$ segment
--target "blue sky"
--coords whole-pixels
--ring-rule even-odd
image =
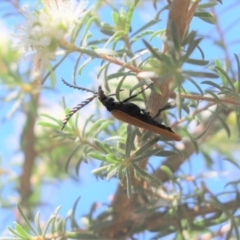
[[[77,197],[82,196],[78,206],[78,213],[77,220],[82,215],[87,214],[93,202],[96,201],[100,203],[110,203],[110,198],[116,192],[117,179],[105,180],[96,180],[94,176],[89,173],[100,163],[90,163],[88,164],[82,163],[81,175],[78,182],[74,181],[70,179],[56,182],[52,185],[47,184],[43,184],[42,189],[42,203],[48,203],[37,210],[41,210],[43,219],[47,219],[56,207],[61,205],[60,216],[65,217],[72,206]],[[0,133],[4,142],[1,149],[2,166],[5,168],[10,168],[10,162],[19,162],[21,159],[21,153],[16,153],[18,146],[19,135],[21,131],[21,126],[24,121],[22,114],[18,114],[9,121],[4,123],[4,127],[0,129]],[[62,97],[64,96],[69,107],[73,107],[84,99],[84,95],[80,94],[75,90],[65,87],[59,79],[63,78],[70,81],[73,69],[73,65],[76,55],[72,55],[62,66],[56,70],[57,79],[58,81],[56,86],[58,94],[47,92],[44,95],[44,101],[51,106],[55,104],[52,99],[57,103],[61,102]],[[229,26],[237,17],[239,13],[239,8],[233,8],[225,14],[224,11],[235,1],[224,1],[223,5],[218,4],[217,8],[220,18],[220,25],[223,27],[226,38],[226,42],[232,43],[236,39],[238,44],[229,46],[230,52],[230,59],[234,58],[234,53],[239,54],[239,37],[236,28],[229,28]],[[78,84],[82,86],[92,86],[92,84],[97,85],[103,81],[96,78],[98,62],[94,61],[86,67],[82,73],[82,75],[77,77]],[[146,1],[144,10],[136,11],[133,18],[132,27],[133,31],[137,30],[140,26],[151,19],[154,11],[153,7]],[[217,56],[221,60],[225,57],[221,49],[212,44],[212,40],[204,39],[201,43],[202,48],[205,49],[205,58],[213,62]],[[213,26],[205,23],[195,17],[191,25],[191,29],[198,31],[199,35],[217,38],[217,36]],[[189,170],[189,162],[184,163],[181,169],[187,170],[194,175],[202,174],[202,170],[206,167],[201,154],[191,156],[191,169]],[[5,230],[8,225],[12,226],[14,221],[13,217],[12,210],[4,210],[0,207],[0,233]],[[209,187],[216,193],[223,190],[223,185],[230,179],[220,177],[210,178],[206,181]],[[12,17],[7,18],[1,18],[2,24],[4,24],[8,30],[12,31],[14,25],[17,21]],[[106,7],[100,14],[104,22],[112,23],[111,14],[111,10]],[[161,17],[162,20],[159,24],[151,28],[152,30],[159,29],[164,29],[166,24],[166,12]],[[13,194],[12,185],[4,188],[3,196]],[[236,171],[231,164],[223,163],[225,170],[231,172]],[[3,116],[10,106],[9,104],[2,107],[0,112],[0,116]],[[19,173],[20,168],[17,167],[13,170]],[[0,7],[0,17],[3,11]],[[215,168],[221,170],[220,165]],[[99,211],[105,207],[100,206]],[[119,5],[122,1],[116,1]],[[66,161],[69,154],[66,153]],[[63,110],[61,115],[65,116]],[[149,38],[145,37],[146,41]],[[46,82],[47,86],[50,83]]]

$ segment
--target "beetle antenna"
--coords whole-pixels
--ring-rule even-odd
[[[152,54],[152,55],[158,59],[158,60],[162,61],[162,59],[160,53],[157,52],[146,40],[142,39],[143,42],[148,49]]]
[[[95,92],[89,89],[81,87],[74,85],[71,84],[67,82],[62,78],[62,82],[67,86],[72,88],[84,91],[94,93],[92,94],[97,94]]]
[[[133,95],[124,100],[123,102],[126,102],[133,98],[134,98],[149,88],[152,84],[151,82],[151,84],[144,88],[144,89]]]
[[[79,104],[71,110],[70,111],[65,118],[62,123],[62,126],[61,131],[63,130],[67,123],[74,114],[81,109],[91,102],[97,95],[94,95],[94,96],[87,99]]]
[[[153,118],[154,119],[158,117],[162,111],[164,111],[168,109],[170,109],[176,107],[176,101],[172,101],[166,104],[161,108],[159,109],[157,113]]]
[[[111,94],[107,96],[109,97],[112,96],[116,96],[116,92],[115,94]],[[121,89],[119,91],[121,92],[125,90]]]

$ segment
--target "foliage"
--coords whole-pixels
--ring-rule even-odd
[[[234,60],[229,59],[229,47],[225,41],[215,9],[224,8],[224,3],[217,1],[194,3],[187,10],[190,16],[201,21],[201,26],[214,26],[221,37],[214,45],[219,46],[225,54],[224,60],[209,55],[204,44],[207,39],[214,40],[203,31],[191,29],[191,17],[184,19],[185,25],[182,32],[180,22],[174,22],[174,8],[177,0],[172,0],[171,4],[164,5],[164,1],[129,1],[121,10],[115,0],[110,3],[99,0],[90,8],[83,5],[84,9],[73,18],[66,13],[67,21],[60,20],[59,24],[51,25],[52,37],[46,40],[46,29],[50,23],[38,21],[42,15],[59,19],[57,10],[52,16],[47,13],[53,9],[54,1],[47,1],[34,12],[36,19],[26,26],[33,27],[36,39],[29,38],[23,45],[32,49],[36,59],[23,68],[16,64],[21,57],[20,53],[4,42],[5,49],[0,51],[0,81],[4,90],[1,99],[3,106],[7,106],[2,118],[6,125],[23,114],[25,118],[22,124],[19,142],[22,162],[20,166],[22,174],[11,175],[4,167],[0,168],[0,173],[5,179],[0,189],[5,190],[11,182],[19,192],[18,200],[10,201],[8,196],[2,195],[1,200],[2,207],[12,209],[17,204],[20,215],[16,217],[15,227],[8,227],[11,236],[0,239],[136,239],[136,235],[148,231],[153,239],[157,239],[174,234],[176,239],[192,239],[203,236],[208,239],[218,236],[240,239],[239,232],[239,197],[237,172],[240,168],[237,158],[240,129],[239,107],[240,103],[240,62],[237,53]],[[70,177],[76,180],[80,177],[83,166],[89,162],[100,163],[90,173],[103,180],[118,179],[119,185],[114,196],[114,200],[101,213],[97,213],[97,204],[93,203],[87,215],[82,217],[82,225],[77,218],[77,207],[81,208],[80,197],[75,202],[67,218],[60,217],[60,207],[56,208],[47,221],[42,222],[36,208],[41,205],[42,184],[50,179],[60,179],[64,181]],[[89,83],[91,89],[85,87],[81,76],[98,65],[97,75],[99,84],[119,101],[144,89],[144,85],[152,86],[134,99],[135,103],[150,112],[152,117],[162,107],[168,109],[157,119],[170,128],[184,139],[179,144],[152,132],[146,131],[108,117],[104,108],[94,100],[97,87],[93,80]],[[62,85],[58,71],[65,68],[65,63],[73,56],[74,62],[64,70],[69,77],[68,82],[81,87],[94,95],[86,100],[81,90],[70,89],[71,93],[79,91],[78,112],[69,110],[64,98],[61,105],[56,103],[55,108],[63,110],[70,119],[62,132],[62,118],[54,111],[44,110],[42,102],[43,98],[59,99],[59,95],[52,97],[56,89]],[[223,173],[217,166],[231,166],[234,178],[224,179],[225,187],[216,193],[212,187],[213,176],[221,177]],[[136,26],[135,16],[146,7],[153,6],[155,15],[141,26]],[[2,2],[16,12],[12,17],[18,19],[22,13],[18,2]],[[107,6],[111,20],[104,24],[101,14]],[[172,15],[163,21],[162,16],[170,11]],[[167,101],[172,98],[176,103],[175,109]],[[161,20],[167,28],[163,30],[158,27]],[[43,30],[36,32],[36,25],[41,26]],[[197,164],[204,170],[193,170]],[[162,40],[163,50],[158,46]],[[183,6],[178,12],[185,11]],[[10,11],[5,13],[7,18]],[[201,160],[204,164],[196,163]]]

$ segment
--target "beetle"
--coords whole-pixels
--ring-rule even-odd
[[[63,83],[69,87],[80,90],[91,92],[95,95],[87,99],[72,109],[63,121],[62,130],[63,130],[69,119],[78,111],[89,103],[95,98],[98,97],[99,100],[115,118],[122,121],[140,128],[154,132],[166,137],[170,140],[181,141],[181,137],[173,132],[171,128],[157,122],[155,118],[159,116],[160,112],[169,107],[167,107],[160,109],[155,117],[151,117],[149,113],[144,110],[139,108],[136,104],[129,102],[130,99],[134,98],[148,88],[148,86],[144,89],[138,93],[129,97],[121,102],[116,102],[111,96],[115,94],[113,94],[106,96],[103,91],[101,86],[98,87],[98,92],[94,92],[91,90],[74,85],[70,84],[63,79],[62,78]]]

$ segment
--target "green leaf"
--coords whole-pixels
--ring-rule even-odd
[[[106,157],[106,161],[112,163],[118,163],[122,161],[115,155],[117,154],[107,154]]]
[[[83,70],[86,65],[87,67],[87,64],[91,62],[93,59],[94,58],[90,57],[85,61],[84,61],[80,67],[79,67],[77,72],[80,76],[82,72],[82,70]]]
[[[20,97],[22,100],[22,93],[17,90],[13,91],[12,89],[12,91],[8,93],[4,98],[3,96],[3,100],[1,96],[1,100],[4,102],[9,102],[18,100]],[[1,82],[2,84],[2,81]]]
[[[93,136],[91,135],[95,136],[97,131],[101,130],[105,128],[109,125],[112,124],[113,121],[112,120],[100,119],[96,121],[91,127],[86,134],[86,137]]]
[[[127,195],[130,200],[132,197],[132,190],[131,175],[129,169],[130,168],[126,168],[126,176],[127,190]]]
[[[66,163],[65,167],[65,171],[68,172],[68,168],[71,160],[74,155],[79,149],[84,148],[84,146],[80,144],[72,151],[72,152],[69,156]]]
[[[110,64],[111,63],[108,63],[105,68],[104,71],[104,86],[107,91],[110,91],[109,85],[107,77],[108,75],[108,71]]]
[[[59,232],[60,232],[64,233],[66,230],[66,226],[65,228],[67,219],[57,219],[56,227],[56,231]]]
[[[181,44],[179,39],[179,35],[176,23],[173,21],[169,22],[171,23],[171,35],[172,41],[174,45],[174,54],[175,52],[175,51],[179,51],[180,49]],[[169,49],[171,49],[170,47]]]
[[[148,54],[148,50],[146,49],[143,50],[138,53],[137,53],[134,55],[131,54],[130,59],[126,59],[124,66],[123,64],[122,66],[119,70],[118,72],[124,71],[124,68],[128,65],[135,64],[137,59],[139,58],[142,59],[142,56],[146,54]],[[140,66],[144,64],[144,61],[138,63],[141,63],[137,66],[140,68],[142,67]],[[140,71],[137,75],[141,73]]]
[[[109,164],[102,166],[91,171],[91,173],[95,174],[101,172],[110,168],[115,165],[113,164]]]
[[[204,66],[208,64],[210,62],[205,60],[193,59],[189,58],[185,60],[185,62],[191,64],[195,65]]]
[[[66,236],[68,239],[87,240],[100,240],[100,238],[96,235],[90,233],[86,233],[72,232],[68,232],[67,231]]]
[[[20,214],[24,220],[25,222],[34,234],[37,235],[37,233],[26,216],[25,215],[21,208],[19,204],[17,204],[18,212],[19,210]]]
[[[219,76],[222,81],[222,85],[226,87],[227,85],[228,80],[226,78],[220,71],[216,70]],[[217,59],[215,59],[215,63],[216,67],[223,68],[222,65],[222,63]]]
[[[218,86],[220,85],[211,81],[202,81],[201,84],[206,84],[216,88],[220,90],[222,90],[222,87],[220,86]]]
[[[168,157],[177,156],[178,154],[178,153],[171,151],[161,150],[161,151],[154,155],[161,157]]]
[[[116,140],[120,142],[124,142],[125,144],[125,138],[121,136],[111,136],[113,137],[106,138],[104,141],[104,142],[113,141],[113,140],[116,141]]]
[[[84,28],[85,26],[84,31],[81,36],[82,42],[81,40],[82,46],[86,47],[84,46],[88,45],[83,43],[87,42],[86,40],[88,39],[89,29],[93,22],[98,20],[97,17],[93,16],[94,17],[89,18],[87,22],[84,26]]]
[[[155,155],[160,151],[162,150],[160,149],[155,149],[145,152],[139,156],[133,159],[132,162],[132,163],[136,163],[141,161],[144,160],[148,159],[150,157]]]
[[[202,9],[206,8],[210,8],[213,7],[217,5],[217,2],[210,2],[208,3],[200,4],[199,3],[198,8],[204,8]]]
[[[237,121],[238,133],[239,139],[240,137],[240,115],[239,108],[237,108],[236,115]]]
[[[158,11],[155,17],[155,19],[159,19],[162,12],[166,10],[169,10],[169,5],[168,4],[164,6],[159,10]],[[157,0],[154,0],[154,8],[158,8],[156,6],[157,2],[156,4]]]
[[[0,237],[0,240],[23,240],[23,238],[21,236],[17,237],[11,236],[7,237],[9,236],[2,236],[4,237]],[[12,232],[15,236],[16,234]],[[30,239],[25,239],[28,240]]]
[[[113,120],[105,120],[105,122],[101,125],[100,125],[95,133],[95,136],[100,132],[103,130],[105,130],[108,126],[113,124]]]
[[[113,153],[112,149],[106,144],[101,142],[96,139],[94,139],[94,142],[97,147],[104,153],[106,154],[109,153],[109,154]]]
[[[210,156],[209,155],[209,154],[203,151],[202,152],[202,153],[205,159],[207,167],[210,169],[211,169],[214,163],[214,162]]]
[[[236,185],[240,184],[240,180],[236,180],[238,181],[232,181],[227,183],[224,187],[225,188],[230,185],[234,185],[235,188],[236,186]]]
[[[184,62],[186,62],[189,58],[189,57],[198,46],[200,42],[203,39],[201,38],[195,39],[196,35],[196,32],[194,31],[192,31],[185,40],[185,42],[183,44],[187,45],[188,44],[186,51],[186,53],[181,57],[181,61]]]
[[[209,90],[206,90],[206,93],[210,94],[216,101],[218,104],[222,104],[221,100],[220,100],[216,94]]]
[[[14,235],[13,239],[11,238],[10,237],[9,240],[28,240],[32,238],[27,237],[29,238],[23,238],[23,236],[19,233],[18,232],[18,231],[11,229],[13,228],[8,227],[9,232],[13,234]],[[4,238],[4,239],[1,240],[7,240],[9,239],[8,238]],[[0,238],[1,239],[1,236]],[[17,238],[18,237],[20,238]]]
[[[203,96],[204,93],[203,92],[199,85],[192,79],[191,78],[187,78],[187,80],[191,82],[199,91],[202,96]]]
[[[39,115],[42,116],[54,121],[55,122],[58,124],[59,124],[59,120],[47,114],[46,114],[43,113]]]
[[[172,66],[172,62],[171,57],[167,55],[164,53],[158,52],[158,50],[153,48],[148,42],[143,39],[142,40],[148,49],[156,59],[157,59],[165,64],[170,68]]]
[[[191,136],[190,135],[191,142],[193,146],[196,153],[197,155],[199,152],[199,146],[197,141],[195,141],[195,139]]]
[[[88,43],[91,49],[91,45],[96,46],[94,45],[98,45],[104,43],[109,39],[107,38],[104,38],[100,39],[96,39],[88,42]],[[95,47],[94,48],[95,50]]]
[[[216,197],[212,195],[211,199],[208,202],[206,199],[206,203],[211,205],[212,206],[216,207],[214,208],[218,208],[229,218],[227,219],[231,221],[231,228],[235,227],[234,228],[236,233],[236,239],[239,239],[240,236],[239,235],[238,227],[234,220],[234,216],[233,216],[231,211],[228,211],[228,210],[225,205],[218,200],[217,197]],[[230,237],[229,235],[228,237]]]
[[[120,101],[120,93],[122,85],[124,81],[128,75],[127,73],[126,75],[122,77],[122,78],[119,82],[116,89],[116,94],[115,94],[118,101]]]
[[[70,218],[71,222],[71,227],[72,229],[79,228],[79,227],[76,220],[75,219],[76,208],[77,208],[79,201],[81,197],[79,196],[75,201],[72,209]]]
[[[231,134],[230,128],[228,126],[224,120],[219,116],[217,116],[218,119],[221,123],[227,134],[228,138],[230,138]]]
[[[136,171],[145,179],[148,181],[152,180],[156,182],[160,182],[159,181],[149,174],[136,164],[134,163],[131,164]]]
[[[160,166],[160,169],[167,175],[169,179],[174,180],[174,176],[170,168],[165,165],[161,165],[163,166]]]
[[[111,15],[112,15],[112,18],[116,26],[120,25],[119,24],[119,13],[115,11],[113,11]]]
[[[126,171],[126,167],[122,165],[120,165],[118,169],[117,176],[118,180],[119,179],[121,186],[122,184],[122,182],[125,176],[125,174],[124,174]]]
[[[99,78],[101,76],[102,72],[106,70],[107,67],[108,69],[109,63],[105,63],[107,64],[103,64],[98,71],[97,78]],[[108,91],[110,90],[106,88]]]
[[[220,72],[225,78],[228,82],[230,86],[234,91],[235,89],[235,88],[232,81],[229,77],[227,73],[221,68],[217,66],[214,68],[218,71],[216,72]]]
[[[119,166],[117,166],[109,172],[108,173],[106,179],[109,180],[115,175],[117,174]]]
[[[132,125],[128,124],[127,129],[127,136],[126,143],[125,154],[125,158],[129,158],[131,152],[134,146],[134,140],[136,136],[136,128],[132,127]]]
[[[214,73],[206,72],[190,71],[183,71],[183,74],[186,74],[188,78],[190,76],[200,78],[219,78],[219,75],[218,75]]]
[[[240,169],[240,167],[237,162],[236,163],[233,159],[229,158],[225,158],[223,159],[231,163],[239,169]]]
[[[130,30],[131,26],[132,17],[137,4],[138,0],[137,1],[135,0],[133,4],[131,4],[127,12],[125,27],[125,34],[128,34]]]
[[[215,18],[213,14],[209,12],[201,11],[201,12],[199,11],[197,12],[196,13],[195,11],[194,16],[199,18],[208,23],[215,24]]]
[[[137,40],[141,39],[147,35],[152,34],[151,36],[153,36],[153,34],[155,37],[157,34],[154,32],[156,31],[150,30],[144,30],[146,31],[142,32],[135,37],[131,40],[130,44],[134,44],[132,43],[139,41]],[[156,34],[156,35],[154,35],[155,34]]]
[[[91,152],[87,154],[88,156],[94,159],[97,159],[102,161],[107,162],[106,159],[107,158],[103,155],[99,153],[95,152]]]
[[[37,227],[37,232],[38,234],[36,235],[42,235],[42,231],[40,223],[40,212],[37,212],[34,218],[34,222],[36,227]]]
[[[199,139],[207,133],[210,128],[212,124],[215,120],[217,116],[219,107],[217,105],[217,107],[214,114],[213,115],[208,124],[206,128],[199,136],[195,138],[195,140]]]
[[[28,240],[28,239],[32,239],[32,236],[27,233],[22,226],[17,223],[16,222],[15,228],[17,233],[25,239]]]
[[[154,138],[148,141],[138,149],[135,153],[136,156],[138,156],[142,154],[143,153],[144,153],[153,147],[161,138],[157,137],[154,137]]]
[[[75,170],[76,176],[79,176],[80,166],[83,160],[85,163],[88,163],[86,158],[86,154],[87,150],[85,150],[89,147],[87,146],[86,146],[82,154],[75,165]]]
[[[90,32],[88,32],[85,37],[85,38],[82,39],[82,45],[80,46],[84,47],[87,47],[88,45],[88,39],[92,37],[94,35]],[[90,49],[94,50],[94,46],[90,46],[93,47]]]
[[[50,227],[52,223],[55,219],[57,216],[55,215],[53,216],[51,216],[47,222],[44,229],[43,230],[42,236],[44,239],[46,235],[49,227]]]
[[[240,93],[240,62],[239,58],[235,53],[234,55],[236,59],[237,64],[238,78],[238,87],[237,90],[238,88],[238,93]]]
[[[143,31],[146,29],[150,29],[148,28],[150,27],[160,22],[158,21],[160,20],[151,20],[151,21],[147,23],[140,28],[136,31],[130,36],[130,39],[134,36]]]
[[[93,58],[99,58],[99,55],[93,50],[88,49],[79,47],[75,50],[83,54],[85,54]]]
[[[76,38],[77,38],[78,34],[81,30],[83,26],[85,26],[89,18],[89,16],[90,10],[85,13],[88,13],[84,15],[81,19],[81,21],[78,21],[72,32],[70,40],[71,43],[75,42]]]
[[[118,41],[120,36],[120,38],[125,35],[125,32],[122,30],[118,30],[120,31],[115,32],[104,45],[103,48],[107,48],[108,45],[112,42]]]
[[[10,119],[14,114],[15,113],[16,113],[20,106],[21,106],[24,99],[24,97],[22,93],[20,97],[19,95],[19,98],[13,101],[13,104],[10,108],[5,115],[5,119]]]
[[[198,49],[201,55],[202,59],[206,58],[205,57],[205,56],[204,52],[200,46],[195,47]]]
[[[178,86],[177,87],[177,91],[178,93],[176,98],[177,108],[179,119],[183,118],[182,117],[182,109],[183,101],[181,95],[181,78],[179,79],[178,77],[177,82]]]
[[[107,82],[109,80],[118,78],[124,76],[126,77],[126,75],[129,76],[135,76],[135,73],[126,72],[128,73],[124,72],[116,72],[118,73],[109,74],[107,77]]]
[[[113,49],[115,50],[117,45],[118,44],[120,40],[123,40],[121,39],[125,36],[123,35],[119,36],[118,36],[114,39],[113,43],[112,48]],[[125,57],[125,56],[124,54],[123,57]],[[125,59],[126,59],[127,58],[125,58]]]
[[[223,103],[225,102],[222,102],[214,92],[209,90],[206,90],[206,93],[210,94],[213,98],[215,98],[217,104],[222,105],[220,106],[227,110],[229,108],[226,106],[227,105]]]
[[[106,23],[103,23],[101,26],[100,32],[101,32],[106,35],[111,36],[116,32],[116,31],[115,27],[112,26]],[[104,43],[106,42],[105,40]]]
[[[46,122],[40,121],[36,123],[38,124],[36,125],[40,125],[40,126],[54,128],[54,129],[59,126],[56,125],[48,122]]]
[[[184,110],[189,116],[190,110],[187,104],[183,103],[182,102],[181,109]]]
[[[162,35],[165,34],[166,30],[165,29],[161,29],[163,30],[154,31],[154,33],[150,36],[149,41],[152,41],[154,38]]]
[[[55,230],[55,226],[57,219],[58,218],[55,218],[52,223],[51,226],[51,232],[50,230],[51,234],[55,234],[56,228]],[[53,215],[57,216],[61,207],[62,206],[59,206],[54,210]]]

